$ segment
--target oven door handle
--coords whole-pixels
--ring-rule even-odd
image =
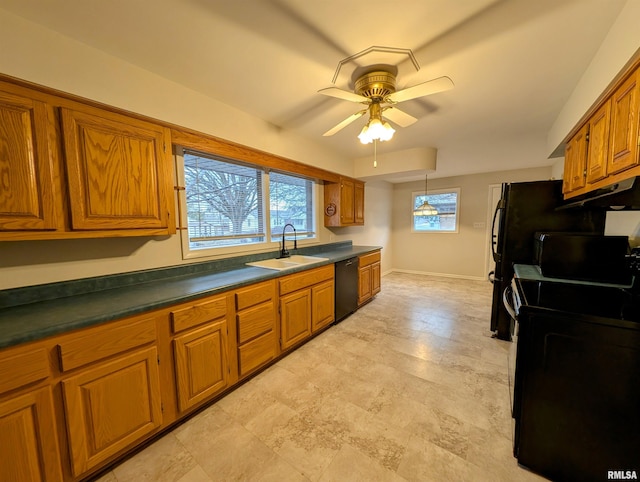
[[[512,319],[517,320],[517,314],[515,310],[509,301],[511,297],[511,292],[512,288],[508,285],[503,292],[503,297],[502,295],[503,303],[503,304],[507,312],[508,312]]]

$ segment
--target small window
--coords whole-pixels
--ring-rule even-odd
[[[311,238],[315,237],[313,209],[313,181],[281,173],[272,172],[269,174],[270,222],[272,240],[276,241],[280,239],[285,224],[292,224],[296,230],[297,239]]]
[[[262,192],[263,174],[260,169],[185,153],[184,158],[185,183],[188,227],[189,249],[201,249],[264,242],[266,238],[266,232],[263,211]]]
[[[458,213],[459,197],[460,189],[454,189],[431,191],[427,194],[421,193],[413,193],[413,209],[415,209],[427,200],[437,211],[437,215],[421,216],[412,215],[412,232],[444,232],[453,233],[458,232]]]

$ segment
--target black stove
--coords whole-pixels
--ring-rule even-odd
[[[520,464],[555,481],[593,481],[607,480],[609,471],[633,471],[640,478],[640,300],[633,283],[626,285],[546,278],[531,265],[515,265],[511,294],[505,293],[505,303],[514,317],[514,342],[510,357],[510,383],[512,390],[512,413],[514,421],[514,453]]]

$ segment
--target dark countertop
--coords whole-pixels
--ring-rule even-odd
[[[556,278],[545,276],[542,273],[538,265],[522,264],[514,264],[514,273],[516,277],[534,281],[539,281],[563,283],[584,285],[597,286],[620,288],[631,288],[633,285],[633,281],[629,284],[618,284],[602,282],[587,281],[570,279]]]
[[[51,299],[31,299],[26,303],[0,308],[0,349],[62,333],[173,305],[262,281],[333,263],[381,249],[379,246],[353,246],[349,243],[335,243],[329,245],[300,249],[298,253],[329,258],[325,261],[282,271],[247,266],[243,263],[271,257],[273,253],[236,258],[236,264],[211,262],[199,264],[200,271],[184,266],[159,270],[150,270],[156,274],[138,277],[142,279],[155,278],[141,282],[130,281],[136,276],[129,275],[126,279],[121,275],[102,277],[112,279],[101,288],[94,288],[101,285],[97,278],[82,281],[84,286],[93,285],[93,291],[68,294],[71,285],[78,281],[57,283],[28,288],[33,292],[42,293],[44,298],[56,292],[62,295]],[[5,299],[29,298],[18,289],[1,292]],[[82,289],[74,286],[76,292]]]

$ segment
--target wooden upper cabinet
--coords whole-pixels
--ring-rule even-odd
[[[78,230],[148,229],[169,228],[172,221],[169,213],[172,205],[172,178],[170,152],[170,133],[168,129],[151,123],[83,106],[82,110],[61,109],[62,123],[70,202],[72,228]]]
[[[353,179],[341,178],[339,182],[327,182],[324,186],[324,214],[325,226],[332,227],[336,227],[358,225],[364,225],[364,183]]]
[[[355,224],[364,224],[364,183],[358,182],[354,184],[354,220]]]
[[[0,91],[0,231],[54,230],[59,226],[56,216],[55,203],[56,190],[54,182],[55,174],[50,148],[47,105],[27,97]]]
[[[592,117],[589,122],[588,152],[587,159],[587,182],[592,183],[605,178],[608,173],[608,156],[609,152],[608,147],[609,143],[610,123],[611,101],[607,101]]]
[[[616,173],[639,164],[638,154],[639,132],[639,123],[638,119],[640,108],[640,99],[638,83],[640,69],[630,76],[614,93],[611,99],[611,133],[610,144],[609,173]]]
[[[565,152],[565,176],[568,175],[568,181],[565,187],[565,193],[573,191],[582,188],[586,185],[587,144],[589,124],[586,124],[567,144]]]
[[[341,181],[340,198],[340,215],[342,224],[353,224],[355,221],[355,209],[354,202],[355,200],[354,183],[346,179]]]
[[[620,80],[610,87],[602,97],[602,101],[593,107],[594,110],[572,138],[567,141],[565,152],[565,159],[563,193],[567,199],[640,175],[640,59],[629,71],[620,76]],[[586,167],[582,169],[582,161],[586,159]],[[580,176],[581,169],[585,175],[584,180]],[[587,150],[583,152],[585,145]]]

